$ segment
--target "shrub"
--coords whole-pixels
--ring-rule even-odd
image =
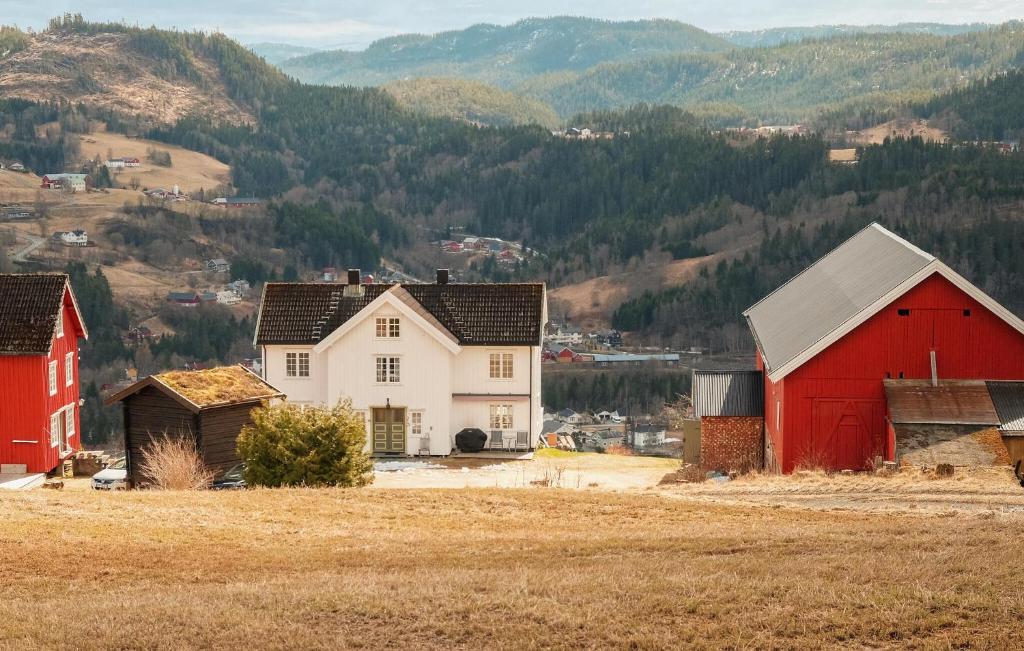
[[[151,487],[164,490],[199,490],[208,488],[213,478],[213,473],[206,467],[196,449],[194,438],[186,437],[172,437],[165,433],[143,448],[141,456],[140,473],[148,479]]]
[[[348,402],[329,409],[306,407],[288,404],[262,407],[252,412],[253,424],[245,427],[238,438],[238,453],[246,464],[245,479],[248,484],[273,487],[284,486],[361,486],[372,482],[372,461],[364,451],[366,435],[363,417],[352,410]]]

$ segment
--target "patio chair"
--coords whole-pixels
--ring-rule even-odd
[[[530,449],[530,445],[529,432],[520,430],[516,432],[515,448],[517,452],[521,450],[526,451]]]
[[[503,445],[502,430],[491,430],[488,445],[488,449],[492,450],[496,448],[501,449]]]

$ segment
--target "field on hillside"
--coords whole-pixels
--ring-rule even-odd
[[[203,189],[209,190],[230,183],[230,167],[209,156],[172,145],[138,138],[130,138],[121,134],[102,131],[95,132],[79,136],[82,157],[92,159],[98,156],[105,161],[109,152],[114,158],[131,157],[139,158],[142,164],[139,168],[121,170],[116,176],[116,183],[126,186],[132,177],[138,177],[142,188],[164,188],[170,191],[177,184],[182,192],[193,192]],[[167,152],[171,155],[172,167],[162,167],[146,162],[146,153],[151,148]]]
[[[1024,598],[1018,570],[1024,519],[1011,515],[950,517],[820,511],[716,504],[640,494],[545,489],[369,490],[261,490],[231,493],[98,493],[37,491],[0,495],[0,563],[6,571],[0,605],[0,646],[23,648],[462,648],[576,648],[955,647],[1010,648],[1024,646]]]

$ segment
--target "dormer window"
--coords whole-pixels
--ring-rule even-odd
[[[376,338],[400,338],[400,319],[397,317],[378,317],[375,324],[376,328]]]

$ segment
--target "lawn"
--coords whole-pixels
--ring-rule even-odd
[[[0,565],[4,573],[0,610],[0,647],[35,648],[480,648],[857,647],[1024,647],[1024,598],[1019,571],[1024,519],[1011,515],[930,515],[846,512],[718,504],[645,493],[543,489],[369,490],[261,490],[232,493],[158,493],[97,494],[81,491],[0,494]]]

